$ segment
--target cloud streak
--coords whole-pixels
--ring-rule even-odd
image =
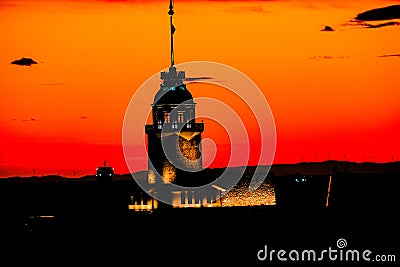
[[[391,21],[391,22],[382,23],[376,24],[365,23],[361,23],[358,25],[363,26],[366,28],[379,28],[387,26],[399,26],[400,24],[400,22]]]
[[[400,54],[388,54],[384,55],[377,56],[380,57],[384,58],[389,57],[400,57]]]
[[[32,119],[24,119],[21,121],[28,122],[33,122],[38,121],[34,118],[30,118]]]
[[[188,77],[184,79],[184,81],[191,82],[199,81],[204,80],[209,80],[214,78],[212,77]]]
[[[322,56],[313,56],[309,58],[312,60],[322,60],[337,59],[341,59],[350,58],[347,56],[333,56],[326,55]]]
[[[59,83],[43,83],[40,85],[47,86],[59,86],[65,84],[61,82]]]

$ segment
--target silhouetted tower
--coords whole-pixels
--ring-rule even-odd
[[[156,93],[152,107],[152,124],[146,125],[145,130],[147,135],[148,147],[148,180],[152,185],[158,181],[165,183],[178,183],[189,172],[197,171],[202,168],[201,141],[201,134],[204,129],[204,124],[195,122],[195,104],[193,98],[183,82],[185,75],[185,71],[177,71],[174,64],[173,36],[175,29],[172,23],[172,17],[174,13],[172,0],[170,0],[169,12],[171,31],[171,65],[168,71],[162,72],[160,77],[163,81],[158,92]]]

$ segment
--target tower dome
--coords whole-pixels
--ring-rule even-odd
[[[184,84],[174,87],[170,87],[162,86],[158,92],[156,94],[154,98],[154,105],[176,104],[178,105],[186,101],[189,101],[189,103],[193,103],[193,99],[192,95],[187,89],[185,84]]]

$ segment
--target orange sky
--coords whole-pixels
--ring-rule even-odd
[[[320,161],[328,159],[387,162],[400,159],[400,130],[399,87],[400,47],[399,26],[368,28],[348,24],[357,14],[370,9],[400,3],[400,1],[371,0],[365,1],[304,1],[300,0],[276,1],[176,1],[174,21],[175,28],[175,62],[212,61],[223,63],[238,69],[252,79],[262,91],[270,106],[276,123],[277,138],[275,163],[293,163],[301,161]],[[93,174],[96,166],[102,164],[104,157],[120,174],[127,171],[121,144],[124,115],[131,98],[143,82],[169,65],[169,32],[168,1],[51,1],[5,0],[0,3],[0,25],[3,41],[0,56],[0,86],[2,94],[0,101],[0,177],[14,175],[51,174],[60,174],[69,177]],[[195,97],[204,95],[224,100],[224,91],[203,89],[200,84],[189,84],[188,88]],[[206,124],[203,138],[213,138],[219,146],[227,140],[219,136],[220,131]],[[31,57],[39,63],[29,67],[9,64],[20,57]],[[147,168],[147,161],[144,157],[137,165],[138,170]],[[213,166],[219,166],[225,155],[221,151]],[[321,31],[327,24],[336,30],[331,32]],[[254,128],[254,122],[247,121],[251,134]],[[244,107],[237,107],[238,112],[245,112]]]

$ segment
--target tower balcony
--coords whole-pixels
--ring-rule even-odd
[[[169,123],[155,124],[145,125],[145,132],[148,133],[161,132],[164,128],[164,131],[173,132],[180,130],[180,131],[187,132],[203,132],[204,130],[204,124],[203,122],[199,123],[193,122],[189,122],[187,123]]]

